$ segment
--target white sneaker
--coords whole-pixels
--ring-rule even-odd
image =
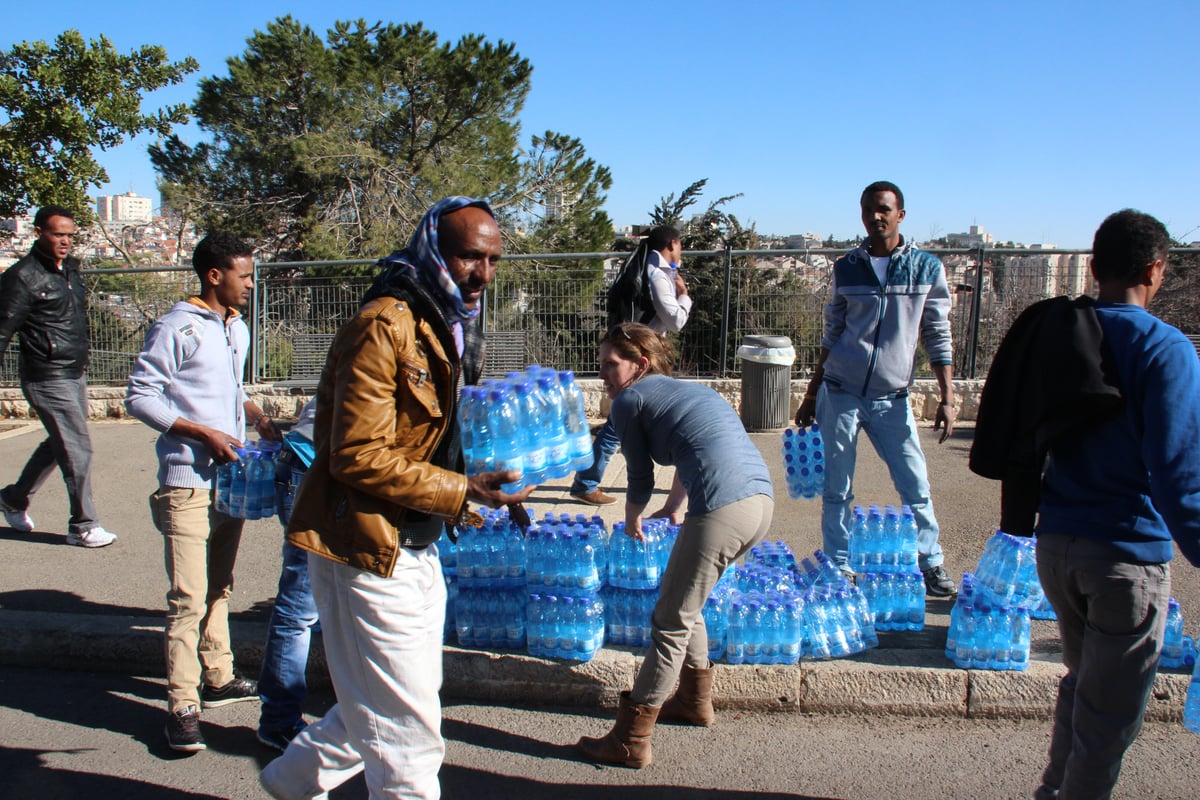
[[[68,534],[67,541],[68,544],[89,548],[97,548],[109,545],[116,541],[117,536],[99,526],[79,534],[73,533]]]
[[[22,532],[32,532],[35,526],[34,522],[26,510],[18,509],[4,500],[2,495],[0,495],[0,512],[2,512],[8,526],[14,530]]]

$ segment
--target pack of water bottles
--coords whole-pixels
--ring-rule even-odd
[[[501,488],[514,493],[524,487],[540,485],[548,480],[565,477],[591,465],[593,457],[590,429],[586,416],[583,395],[575,381],[573,372],[531,365],[522,372],[509,373],[504,379],[489,379],[476,386],[465,386],[461,394],[458,412],[467,475],[500,470],[516,470],[522,478]]]
[[[269,518],[276,515],[275,457],[279,447],[277,443],[261,440],[252,446],[244,448],[234,448],[238,459],[218,466],[216,477],[216,494],[215,503],[217,511],[232,517],[250,520]]]
[[[625,534],[625,522],[614,523],[607,566],[607,584],[616,587],[638,590],[657,590],[678,534],[678,526],[670,524],[666,518],[644,518],[642,522],[642,539],[638,540]]]
[[[456,636],[462,646],[495,649],[524,649],[527,643],[526,606],[526,594],[523,588],[512,589],[495,587],[484,589],[470,588],[460,585],[456,594],[454,611]]]
[[[605,642],[605,605],[598,595],[560,596],[536,593],[528,595],[527,612],[528,652],[533,656],[584,661],[590,660]]]
[[[1016,537],[998,530],[989,540],[974,573],[965,573],[951,615],[945,651],[945,656],[961,668],[1022,671],[1028,668],[1031,642],[1031,609],[1043,605],[1044,597],[1036,571],[1035,539],[1028,537]]]
[[[824,488],[824,446],[818,423],[814,423],[808,428],[787,427],[782,433],[782,456],[789,497],[793,499],[803,498],[811,499],[820,495]]]
[[[964,573],[955,605],[952,610],[945,651],[946,656],[960,668],[975,669],[1023,671],[1028,668],[1031,642],[1031,627],[1029,609],[1025,606],[1012,607],[1002,600],[997,604],[985,589],[976,586],[975,575]]]
[[[524,589],[526,584],[526,540],[520,528],[511,522],[507,513],[491,509],[482,509],[483,523],[479,528],[468,526],[461,529],[455,551],[455,574],[460,589]]]
[[[795,664],[802,657],[821,659],[848,656],[879,644],[866,599],[820,549],[798,563],[784,542],[766,542],[752,548],[742,565],[727,569],[708,598],[704,611],[711,660],[722,658],[730,664]]]
[[[918,528],[912,510],[906,505],[898,508],[889,504],[882,509],[873,503],[865,509],[860,504],[852,508],[852,522],[849,545],[849,565],[854,573],[885,573],[918,572]]]
[[[582,514],[557,516],[547,513],[542,520],[533,523],[526,532],[525,547],[525,576],[528,592],[559,596],[592,596],[602,588],[607,570],[609,538],[604,521],[598,516],[588,517]]]
[[[609,644],[641,648],[651,646],[651,622],[653,610],[659,598],[659,589],[633,589],[607,585],[601,592],[605,613],[605,641]]]
[[[925,584],[918,566],[917,524],[910,508],[906,505],[898,508],[889,504],[883,508],[873,504],[864,509],[860,504],[852,509],[853,520],[849,544],[849,565],[856,574],[858,587],[866,597],[877,631],[915,631],[923,629],[925,614]]]

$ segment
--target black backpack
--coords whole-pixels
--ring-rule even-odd
[[[635,250],[626,260],[608,292],[607,303],[608,327],[610,328],[620,323],[632,321],[647,324],[656,317],[648,274],[648,264],[649,244],[643,239]]]

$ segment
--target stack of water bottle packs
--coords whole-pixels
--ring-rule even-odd
[[[782,434],[782,456],[789,497],[793,499],[803,498],[811,499],[820,495],[824,488],[824,447],[818,424],[814,423],[808,428],[787,427]]]
[[[1043,605],[1044,597],[1036,572],[1035,539],[1028,537],[1016,537],[998,530],[988,542],[974,573],[964,573],[956,603],[952,610],[945,653],[959,668],[1024,671],[1028,667],[1030,651],[1030,610]]]
[[[249,448],[234,448],[238,459],[221,465],[217,468],[215,505],[218,512],[237,518],[250,520],[267,519],[276,515],[277,509],[275,476],[276,468],[275,456],[281,445],[261,439]]]
[[[906,505],[898,508],[889,504],[882,509],[873,503],[865,511],[860,504],[852,509],[853,519],[849,547],[849,566],[856,575],[857,585],[867,599],[877,631],[918,631],[923,629],[926,608],[924,580],[918,566],[917,524],[910,508]]]
[[[468,476],[490,471],[513,470],[521,473],[521,479],[501,487],[508,492],[515,492],[526,486],[535,486],[589,467],[592,462],[592,439],[585,411],[584,399],[571,371],[558,372],[551,368],[531,364],[522,372],[509,373],[504,379],[489,379],[477,386],[466,386],[462,389],[458,413]]]
[[[731,566],[718,582],[706,603],[704,616],[709,639],[709,657],[733,664],[796,664],[801,657],[818,659],[849,656],[879,644],[866,599],[821,550],[797,563],[794,555],[784,542],[769,542],[754,546],[741,566]]]
[[[501,649],[527,649],[530,655],[587,661],[606,643],[644,646],[649,643],[650,614],[657,599],[658,585],[679,528],[662,519],[644,519],[642,542],[625,536],[622,522],[615,525],[611,539],[600,516],[546,514],[523,534],[506,510],[479,509],[485,520],[481,527],[460,529],[456,545],[445,537],[438,543],[448,588],[447,639],[452,632],[462,646]]]

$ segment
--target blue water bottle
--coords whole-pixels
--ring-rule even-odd
[[[1197,659],[1186,696],[1183,721],[1186,728],[1194,733],[1200,734],[1200,659]]]
[[[245,507],[247,483],[246,467],[247,463],[247,449],[239,447],[234,449],[238,459],[230,464],[231,472],[229,499],[229,516],[236,518],[245,518]]]
[[[563,399],[563,420],[568,443],[568,452],[570,459],[569,469],[575,471],[586,469],[593,464],[593,443],[586,413],[585,399],[575,380],[573,371],[561,371],[557,375]]]
[[[216,479],[215,506],[217,511],[226,515],[230,514],[230,500],[233,466],[235,462],[231,461],[217,466]]]
[[[538,486],[547,480],[547,448],[542,442],[540,435],[540,416],[541,410],[534,395],[533,386],[529,381],[522,380],[513,386],[516,407],[518,411],[518,438],[524,457],[524,472],[523,485],[528,486]]]
[[[245,466],[245,486],[243,506],[244,518],[248,520],[257,520],[261,518],[261,498],[262,468],[261,451],[256,448],[251,448],[248,452],[249,457]]]
[[[524,460],[520,442],[519,423],[517,408],[507,387],[500,386],[489,391],[487,421],[491,430],[493,454],[493,469],[497,471],[513,470],[524,474]],[[522,487],[522,478],[518,478],[515,482],[501,484],[502,491],[510,493],[518,492]],[[480,444],[478,436],[474,445],[478,448]]]
[[[1183,666],[1184,661],[1183,638],[1184,621],[1180,605],[1175,597],[1170,597],[1168,607],[1163,645],[1160,657],[1160,666],[1168,668],[1177,668]]]
[[[553,370],[544,369],[537,380],[537,393],[542,403],[540,424],[538,435],[545,447],[547,456],[546,470],[548,478],[557,478],[569,476],[572,470],[572,461],[565,423],[566,412],[564,399],[557,374]]]
[[[261,510],[262,518],[267,519],[276,516],[277,511],[276,474],[277,466],[276,455],[280,447],[279,443],[263,442],[263,458],[261,496]]]

